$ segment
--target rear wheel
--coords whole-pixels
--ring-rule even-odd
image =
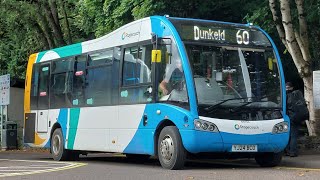
[[[67,158],[67,154],[68,154],[67,150],[64,149],[64,140],[62,134],[62,132],[60,128],[56,128],[51,138],[51,153],[54,160],[59,161],[66,160]]]
[[[281,153],[264,153],[260,154],[255,157],[256,162],[262,167],[273,167],[279,165],[282,159],[283,153],[284,152],[279,152]]]
[[[79,158],[79,152],[68,150],[67,151],[64,147],[64,141],[62,133],[61,128],[56,128],[51,138],[51,152],[53,159],[57,161],[70,160],[78,160]]]
[[[168,126],[164,128],[163,128],[159,136],[158,141],[158,154],[159,160],[163,168],[168,169],[174,170],[175,169],[182,169],[184,166],[186,158],[186,153],[184,147],[183,148],[181,137],[177,128],[178,127],[172,126]]]

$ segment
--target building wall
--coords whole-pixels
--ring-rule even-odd
[[[24,119],[24,89],[22,88],[10,87],[10,103],[8,106],[8,121],[13,121],[17,123],[18,125],[18,145],[21,146],[22,144],[23,135]]]

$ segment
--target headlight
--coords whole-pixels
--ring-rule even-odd
[[[208,124],[207,123],[203,123],[202,125],[202,129],[207,130],[208,126]]]
[[[275,134],[281,133],[288,132],[289,128],[288,127],[288,123],[286,122],[281,122],[277,124],[273,127],[272,133]]]
[[[201,126],[201,123],[198,121],[195,122],[195,127],[198,128],[202,127]]]
[[[214,125],[210,125],[209,129],[207,130],[212,131],[216,130],[215,129],[215,126]]]
[[[194,122],[195,129],[197,130],[204,131],[215,132],[219,132],[217,126],[213,123],[203,120],[199,119],[196,119]]]

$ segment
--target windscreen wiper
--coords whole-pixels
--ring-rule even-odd
[[[263,101],[259,100],[261,101],[251,101],[241,105],[234,108],[230,109],[230,112],[235,112],[239,109],[241,109],[241,108],[249,105],[256,102],[270,102],[268,101]]]
[[[248,99],[250,98],[230,98],[232,99],[227,99],[222,101],[218,103],[205,108],[204,109],[204,110],[209,111],[211,111],[220,105],[227,102],[233,100],[237,100]]]

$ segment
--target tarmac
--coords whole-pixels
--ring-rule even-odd
[[[283,169],[292,169],[310,171],[319,171],[320,173],[320,152],[316,151],[301,151],[297,157],[284,156],[280,165],[274,168]],[[0,158],[11,159],[32,160],[43,159],[43,158],[47,159],[51,159],[51,155],[50,155],[49,151],[45,150],[29,149],[27,150],[13,150],[1,151],[0,154]],[[236,159],[234,160],[229,160],[221,161],[221,162],[229,164],[233,164],[243,166],[251,166],[256,163],[253,163],[254,159]],[[114,154],[110,154],[111,157]],[[81,163],[81,158],[80,161]]]

